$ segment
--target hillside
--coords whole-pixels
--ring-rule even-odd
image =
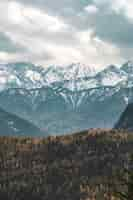
[[[119,121],[118,122],[115,127],[116,128],[125,129],[129,131],[132,131],[133,129],[133,103],[130,103],[122,114]]]
[[[109,200],[112,195],[112,184],[114,180],[116,182],[114,174],[124,166],[127,165],[128,155],[133,152],[133,135],[113,130],[91,130],[72,135],[51,137],[46,138],[4,137],[0,137],[0,199],[13,200],[22,200],[26,199],[43,200],[93,200]]]
[[[28,135],[26,136],[31,135],[33,136],[38,135],[44,135],[45,133],[38,128],[36,126],[29,122],[13,114],[11,114],[0,108],[0,133],[1,137],[3,135],[10,135],[12,136],[19,135],[17,136]]]

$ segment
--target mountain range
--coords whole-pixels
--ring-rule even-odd
[[[108,66],[104,70],[98,71],[93,67],[88,66],[78,63],[65,66],[56,66],[52,65],[48,67],[36,66],[30,63],[16,63],[0,64],[0,105],[3,109],[24,119],[34,124],[48,134],[56,134],[73,132],[90,128],[111,128],[115,125],[122,113],[130,102],[132,101],[133,95],[133,62],[129,61],[120,67],[113,65]]]

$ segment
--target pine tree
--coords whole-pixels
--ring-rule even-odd
[[[119,178],[119,180],[121,184],[120,189],[123,191],[116,191],[115,193],[116,197],[117,197],[121,200],[133,200],[133,155],[131,155],[128,166],[128,168],[124,168],[122,178]]]

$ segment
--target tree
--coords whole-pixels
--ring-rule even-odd
[[[133,156],[132,154],[129,160],[129,164],[127,166],[129,167],[124,168],[123,173],[124,174],[120,177],[119,178],[119,182],[120,182],[119,186],[119,190],[121,190],[123,191],[118,191],[118,190],[116,191],[115,192],[116,197],[117,197],[121,200],[133,200]]]

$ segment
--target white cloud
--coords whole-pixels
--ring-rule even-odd
[[[86,11],[90,14],[96,14],[98,12],[98,8],[94,5],[89,5],[84,8],[85,10]]]
[[[65,28],[66,28],[66,24],[64,24],[62,20],[57,17],[51,16],[46,13],[47,12],[43,12],[40,10],[35,8],[29,7],[27,7],[17,2],[13,1],[10,1],[8,5],[8,21],[12,24],[17,23],[16,26],[16,28],[22,28],[31,29],[31,31],[33,31],[37,29],[41,30],[39,29],[50,31],[59,31]],[[39,27],[36,27],[37,26]]]
[[[22,23],[23,19],[22,12],[21,8],[22,9],[19,3],[15,2],[16,1],[11,1],[10,3],[9,1],[8,10],[8,20],[12,22],[13,23],[17,24]]]
[[[4,63],[9,62],[11,62],[15,60],[16,61],[17,61],[21,58],[20,57],[19,55],[15,53],[13,54],[14,53],[0,52],[0,61]]]

